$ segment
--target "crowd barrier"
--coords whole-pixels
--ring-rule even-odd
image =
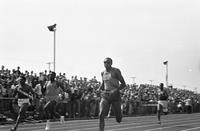
[[[0,97],[0,113],[2,113],[6,111],[9,111],[12,107],[12,103],[15,98],[14,98]]]

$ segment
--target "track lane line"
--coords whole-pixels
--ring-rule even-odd
[[[150,127],[155,125],[159,125],[157,124],[153,124],[151,125],[138,126],[132,127],[120,128],[116,129],[106,130],[107,131],[117,131],[118,130],[120,131],[123,130],[121,131],[126,130],[137,128]],[[174,123],[169,122],[169,124],[172,124],[184,122],[189,122],[187,121],[180,121],[178,122],[172,122]],[[147,131],[151,131],[156,129],[154,128],[152,129],[144,130]],[[165,127],[161,128],[160,127],[155,130],[162,129]],[[181,124],[184,125],[189,125],[192,123],[188,124]],[[175,127],[178,125],[173,125],[175,126],[171,126],[171,127]],[[164,128],[170,128],[168,126]],[[195,121],[197,120],[193,120],[191,121]],[[194,123],[196,124],[200,123],[198,122],[199,123]],[[173,121],[174,121],[174,120],[173,119]]]
[[[193,130],[200,129],[200,127],[194,127],[196,128],[191,128],[183,130],[180,131],[186,131]]]
[[[162,127],[152,129],[144,130],[145,131],[151,131],[158,130],[171,128],[181,126],[192,125],[199,124],[199,122],[194,123],[182,124],[170,126]]]

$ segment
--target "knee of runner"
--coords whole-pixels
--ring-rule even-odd
[[[21,109],[20,108],[19,115],[24,115],[25,113],[25,111]]]
[[[105,116],[103,112],[99,112],[99,117],[100,119],[104,119]]]

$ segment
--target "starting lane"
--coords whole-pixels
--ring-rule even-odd
[[[193,114],[175,114],[163,116],[161,117],[162,123],[161,125],[157,124],[157,117],[155,116],[151,116],[131,117],[124,117],[122,123],[118,124],[113,117],[108,120],[105,120],[105,131],[199,131],[200,129],[200,113],[195,113]],[[90,120],[80,120],[64,121],[66,122],[62,124],[59,122],[50,122],[50,131],[97,131],[99,130],[98,125],[98,119],[94,119]],[[30,123],[32,124],[20,124],[18,131],[45,131],[45,129],[46,123],[34,123],[36,124]],[[0,131],[9,131],[10,129],[13,125],[0,125]]]

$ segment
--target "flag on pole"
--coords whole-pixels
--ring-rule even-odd
[[[164,65],[167,65],[168,63],[168,61],[163,62]]]
[[[49,31],[53,31],[52,32],[56,30],[56,24],[53,25],[49,26],[48,27]]]

